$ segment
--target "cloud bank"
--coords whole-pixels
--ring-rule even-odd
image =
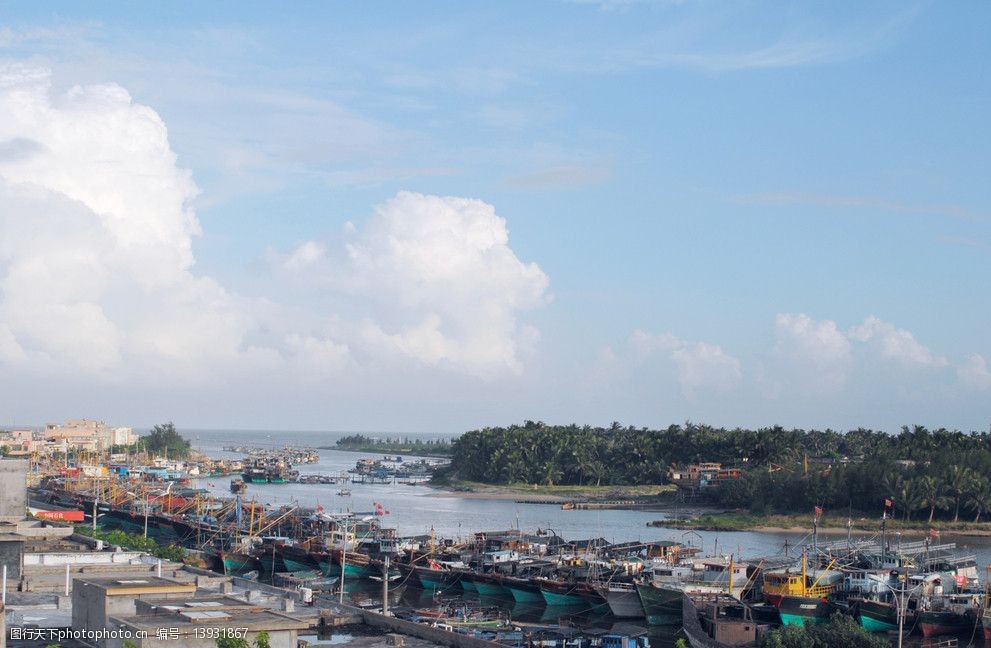
[[[202,231],[191,205],[198,191],[189,171],[178,167],[163,120],[151,108],[135,103],[127,91],[115,84],[77,86],[61,94],[53,94],[49,72],[13,63],[0,70],[0,366],[33,375],[67,374],[112,383],[139,381],[162,385],[179,382],[223,383],[248,376],[327,378],[366,358],[399,359],[447,371],[483,376],[522,372],[524,355],[537,337],[536,329],[520,320],[520,313],[546,303],[548,278],[536,264],[520,261],[511,249],[505,221],[484,201],[403,192],[381,206],[337,248],[314,240],[302,244],[282,259],[282,278],[304,281],[344,305],[339,313],[304,311],[270,300],[249,299],[230,292],[215,279],[196,273],[192,242]]]

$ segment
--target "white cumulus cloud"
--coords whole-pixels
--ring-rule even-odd
[[[723,351],[720,346],[702,342],[688,342],[669,333],[653,334],[638,329],[630,336],[630,344],[635,351],[644,357],[656,352],[666,353],[675,364],[677,377],[683,395],[690,398],[703,390],[725,391],[737,387],[742,377],[742,367],[739,360]]]
[[[859,325],[850,328],[848,334],[850,339],[858,342],[876,344],[883,357],[920,365],[944,366],[948,363],[945,358],[936,356],[926,347],[917,341],[912,333],[904,329],[900,329],[890,323],[884,322],[875,316],[870,315]]]
[[[281,260],[280,276],[293,275],[334,297],[334,313],[280,303],[279,285],[272,301],[244,298],[194,270],[193,241],[201,229],[191,205],[198,192],[189,171],[179,167],[164,123],[155,111],[134,101],[126,90],[115,84],[80,86],[54,92],[48,71],[18,64],[0,64],[0,365],[31,374],[161,384],[208,382],[217,385],[260,377],[309,382],[339,378],[358,358],[381,370],[383,358],[481,376],[519,372],[538,334],[518,314],[547,302],[548,279],[536,264],[520,261],[510,247],[505,220],[483,201],[402,192],[377,208],[366,222],[346,229],[347,245],[308,241]]]
[[[832,320],[817,321],[805,314],[786,314],[776,315],[774,328],[775,342],[773,353],[779,367],[773,371],[774,377],[768,379],[774,384],[769,387],[772,393],[781,391],[784,382],[794,383],[797,378],[805,389],[829,393],[834,392],[843,387],[852,357],[851,346],[848,338]],[[789,375],[783,377],[782,368]]]
[[[163,371],[182,370],[186,376],[193,365],[207,375],[211,361],[234,359],[244,353],[241,343],[250,323],[239,302],[214,281],[193,275],[192,239],[200,230],[189,204],[198,192],[188,171],[179,168],[169,146],[166,126],[152,109],[135,103],[124,89],[114,84],[75,87],[56,96],[46,71],[14,64],[0,68],[0,245],[0,316],[4,325],[4,359],[29,363],[31,370],[67,368],[120,377],[137,372],[140,358],[164,361]]]
[[[289,269],[304,263],[311,267],[302,276],[309,284],[315,281],[326,292],[349,295],[367,317],[360,329],[361,340],[368,348],[393,350],[428,365],[450,367],[480,376],[504,371],[521,372],[523,358],[538,332],[518,319],[521,312],[547,303],[548,278],[536,264],[521,261],[510,247],[506,222],[489,203],[469,198],[434,196],[402,191],[379,207],[363,227],[348,228],[344,249],[329,251],[323,243],[308,240],[290,253],[284,265]]]
[[[991,390],[991,371],[988,366],[986,359],[981,354],[975,354],[968,357],[963,364],[957,368],[957,376],[964,385],[972,389],[983,391],[986,390]]]

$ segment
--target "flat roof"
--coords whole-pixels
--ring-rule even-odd
[[[268,609],[247,608],[243,609],[230,608],[219,610],[185,608],[172,614],[152,614],[110,618],[111,623],[127,626],[135,630],[147,630],[152,637],[159,628],[178,628],[181,635],[189,635],[197,628],[209,627],[246,629],[251,632],[282,630],[305,630],[311,627],[310,621],[298,619],[284,613]]]
[[[178,580],[139,573],[134,574],[96,577],[86,576],[78,576],[73,579],[91,585],[104,588],[108,595],[131,595],[147,593],[193,593],[197,590],[195,583],[186,583]]]

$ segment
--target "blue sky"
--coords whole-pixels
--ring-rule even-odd
[[[43,319],[52,331],[19,315],[37,305],[16,298],[60,281],[14,270],[38,265],[21,244],[0,257],[5,296],[8,384],[0,403],[6,419],[37,422],[81,414],[142,424],[169,417],[189,425],[451,431],[524,419],[659,425],[690,419],[722,425],[874,426],[889,429],[913,423],[986,430],[991,390],[988,287],[991,256],[989,166],[988,6],[982,3],[773,3],[611,2],[481,3],[302,3],[286,8],[258,3],[95,4],[0,3],[0,65],[17,65],[9,96],[30,87],[30,117],[10,99],[7,129],[0,128],[0,175],[13,193],[28,183],[83,204],[112,260],[95,272],[100,285],[55,291],[100,324],[73,340],[66,308]],[[38,245],[48,209],[33,199],[9,197],[4,226]],[[170,186],[187,169],[195,186],[161,197],[156,217],[132,218],[152,187]],[[145,119],[151,109],[165,128],[136,159],[129,124]],[[174,259],[167,282],[131,281],[148,253]],[[68,170],[57,176],[5,151],[25,141]],[[171,329],[128,308],[174,310],[178,301],[207,322],[176,316]],[[138,229],[179,233],[139,253],[128,247]],[[71,147],[60,139],[68,123],[94,139]],[[63,236],[66,249],[80,249],[98,239]],[[113,166],[112,182],[91,182],[101,165]],[[488,213],[449,197],[466,197],[492,208]]]

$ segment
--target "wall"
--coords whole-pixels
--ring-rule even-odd
[[[155,637],[153,632],[149,632],[149,637],[142,640],[131,640],[141,648],[176,648],[180,645],[184,648],[216,648],[216,640],[208,639],[197,639],[194,635],[183,636],[178,640],[160,640]],[[270,645],[274,648],[297,648],[297,630],[275,630],[269,632]],[[105,648],[122,648],[124,639],[107,639]],[[257,634],[256,632],[248,632],[246,638],[250,646],[254,644],[254,640]],[[125,628],[135,631],[134,627],[124,624]]]
[[[23,519],[26,515],[26,478],[28,467],[28,461],[21,459],[14,460],[10,459],[1,459],[0,464],[0,521],[14,522]]]
[[[0,565],[7,565],[8,589],[12,583],[15,587],[21,576],[22,570],[22,559],[23,541],[17,540],[6,541],[0,539]]]
[[[23,564],[27,566],[62,566],[66,564],[82,565],[129,564],[133,560],[139,560],[143,554],[139,552],[112,552],[104,551],[96,552],[83,551],[79,552],[25,552]]]

